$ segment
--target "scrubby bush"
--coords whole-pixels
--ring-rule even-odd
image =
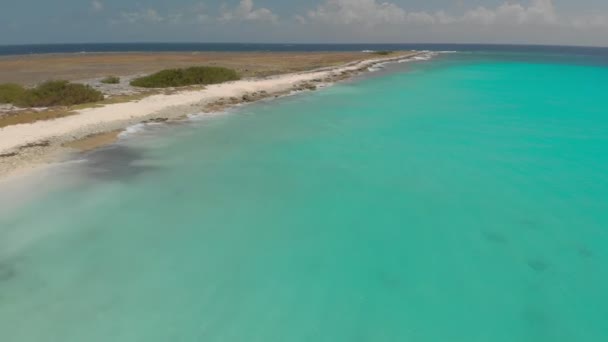
[[[100,81],[101,83],[108,84],[119,84],[120,82],[120,78],[116,76],[108,76]]]
[[[393,53],[393,51],[377,51],[373,53],[379,55],[380,55],[384,56],[389,55]]]
[[[176,87],[192,85],[201,85],[222,83],[228,81],[238,80],[240,78],[236,71],[230,69],[219,67],[191,67],[184,69],[170,69],[161,71],[151,75],[135,79],[131,83],[132,86],[148,88],[159,88]]]
[[[104,98],[103,94],[87,85],[70,83],[67,81],[48,81],[35,88],[27,90],[13,102],[15,105],[23,107],[46,107],[62,105],[65,106],[102,101]]]
[[[14,103],[27,91],[23,87],[17,84],[8,83],[6,84],[0,84],[0,103]]]

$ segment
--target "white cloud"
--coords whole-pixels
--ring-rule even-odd
[[[608,14],[603,15],[594,15],[583,17],[577,17],[572,19],[571,23],[573,27],[580,29],[608,29]]]
[[[205,27],[204,32],[209,36],[217,36],[219,40],[259,40],[263,36],[265,41],[332,42],[419,42],[506,43],[608,45],[608,13],[598,11],[584,15],[561,11],[554,0],[499,0],[492,6],[465,7],[470,1],[464,1],[452,11],[412,10],[398,0],[321,0],[319,5],[311,5],[310,10],[291,14],[288,19],[280,20],[277,14],[270,9],[263,7],[251,0],[242,0],[235,6],[220,6],[219,10],[213,5],[206,6],[198,0],[191,0],[190,5],[159,12],[153,8],[125,9],[110,20],[110,24],[137,25],[141,28],[155,28],[170,38],[181,39],[190,39],[199,28]],[[264,25],[240,25],[246,23],[271,23],[276,30],[272,30],[272,36]]]
[[[557,14],[553,5],[552,0],[532,0],[530,6],[526,7],[520,4],[506,2],[493,9],[489,9],[482,6],[465,12],[463,16],[454,18],[454,22],[473,23],[489,25],[493,24],[510,25],[533,24],[552,24],[557,23]]]
[[[101,1],[97,0],[93,0],[91,3],[91,9],[95,12],[99,12],[103,10],[104,9],[104,5]]]
[[[166,25],[168,24],[174,27],[186,25],[190,25],[207,24],[213,20],[207,13],[205,5],[201,2],[190,6],[181,8],[176,8],[165,12],[161,12],[153,8],[148,8],[129,11],[120,11],[116,17],[112,18],[108,21],[110,25],[122,25],[129,24],[133,25],[137,24],[160,25],[158,24]]]
[[[205,22],[209,21],[210,17],[207,13],[207,9],[205,4],[201,2],[196,4],[191,8],[189,12],[194,15],[196,22],[202,23]]]
[[[581,18],[571,18],[559,17],[552,0],[532,0],[528,7],[518,3],[506,2],[494,8],[490,8],[482,6],[464,11],[464,13],[458,15],[447,13],[443,11],[432,12],[418,11],[408,11],[394,3],[375,0],[327,0],[322,4],[308,12],[305,17],[308,21],[337,25],[359,24],[368,27],[383,25],[415,24],[452,25],[464,24],[513,26],[524,25],[534,25],[583,27],[585,20]],[[596,17],[593,22],[595,26],[606,24],[606,17]],[[302,23],[305,21],[300,19],[298,21]]]
[[[406,16],[405,10],[394,4],[390,3],[379,3],[374,0],[329,0],[325,3],[320,5],[314,10],[308,12],[308,18],[312,21],[318,21],[330,23],[345,24],[362,24],[368,26],[372,26],[384,23],[391,23],[396,24],[404,21]]]
[[[301,24],[305,24],[309,22],[308,21],[304,16],[300,15],[295,15],[294,18],[297,22]]]
[[[184,13],[180,12],[172,12],[167,15],[167,21],[172,24],[179,24],[183,22],[184,20]]]
[[[254,6],[253,0],[242,0],[236,8],[232,9],[223,8],[222,13],[219,19],[221,21],[227,22],[230,21],[253,21],[274,23],[278,23],[278,16],[270,10],[266,8],[259,8],[255,9]]]
[[[448,12],[444,10],[434,11],[412,10],[394,0],[322,0],[322,3],[294,17],[293,23],[307,40],[329,41],[357,42],[366,41],[389,42],[423,42],[500,43],[608,45],[608,13],[600,12],[585,14],[561,11],[554,0],[503,0],[494,6],[466,7],[465,2],[459,2],[454,11]]]
[[[200,23],[204,23],[209,21],[210,17],[207,14],[201,13],[197,14],[196,15],[196,21]]]
[[[164,12],[160,12],[153,8],[149,8],[130,11],[120,11],[117,16],[109,20],[109,23],[113,25],[120,24],[170,24],[174,26],[208,23],[211,18],[206,12],[206,6],[202,3],[198,3],[184,8],[177,8]]]
[[[114,22],[124,22],[132,24],[139,23],[159,23],[165,21],[165,18],[158,13],[155,9],[150,8],[144,9],[138,11],[126,12],[120,12],[118,20],[114,20]]]
[[[207,12],[207,8],[205,4],[200,2],[191,6],[171,11],[167,16],[167,22],[174,24],[194,24],[207,23],[211,19]]]

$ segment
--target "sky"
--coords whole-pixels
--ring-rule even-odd
[[[581,45],[590,46],[608,46],[608,0],[223,0],[0,0],[3,9],[0,13],[0,44],[111,42],[223,42],[328,43],[485,43]]]

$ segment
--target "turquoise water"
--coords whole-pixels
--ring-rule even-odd
[[[0,340],[13,342],[258,341],[271,342],[328,341],[484,341],[608,341],[608,101],[608,67],[597,64],[566,63],[567,58],[456,54],[438,57],[434,61],[393,66],[373,77],[276,101],[240,108],[232,113],[187,124],[157,127],[87,157],[90,161],[58,171],[54,178],[71,181],[1,216],[0,223]]]

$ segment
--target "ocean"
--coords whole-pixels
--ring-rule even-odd
[[[0,339],[13,342],[255,341],[272,342],[328,341],[507,342],[608,341],[608,141],[608,54],[582,48],[514,50],[503,47],[491,51],[473,49],[441,54],[431,60],[387,65],[382,70],[324,89],[244,106],[216,115],[200,115],[179,124],[135,126],[117,144],[83,155],[36,180],[36,194],[1,193],[4,206],[0,219]]]
[[[87,43],[0,45],[0,56],[39,54],[74,53],[100,53],[123,52],[205,52],[211,51],[234,52],[284,52],[363,51],[367,50],[382,51],[404,51],[415,50],[499,53],[522,53],[526,54],[555,55],[565,54],[571,57],[578,56],[583,56],[587,59],[599,59],[608,64],[608,47],[550,46],[526,45],[463,44],[432,44],[426,43],[392,44],[363,43],[353,44],[288,44],[266,43],[164,43],[142,42],[140,43]]]

